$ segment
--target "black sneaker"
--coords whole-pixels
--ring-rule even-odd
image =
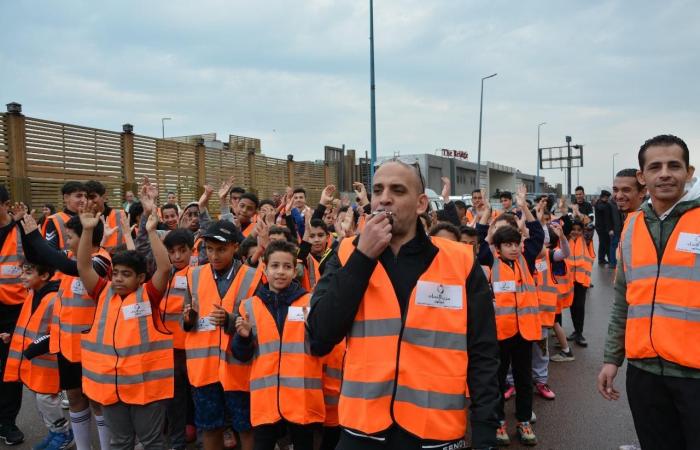
[[[584,336],[581,334],[576,337],[575,342],[578,345],[582,347],[587,347],[588,345],[588,344]]]
[[[574,331],[574,332],[567,337],[568,342],[569,341],[573,341],[577,339],[578,335],[578,333]]]
[[[4,441],[6,445],[10,446],[19,444],[24,441],[25,437],[21,430],[17,426],[13,424],[0,424],[0,438]]]

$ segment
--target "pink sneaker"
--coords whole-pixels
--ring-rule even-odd
[[[546,383],[536,383],[536,389],[540,396],[541,396],[546,399],[551,400],[555,399],[556,395]]]
[[[508,400],[512,397],[516,395],[516,390],[514,386],[510,385],[507,389],[504,394],[504,400]]]

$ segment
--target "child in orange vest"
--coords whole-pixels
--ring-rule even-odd
[[[54,450],[66,449],[74,445],[73,434],[63,414],[58,395],[60,388],[58,377],[58,364],[56,355],[45,354],[37,349],[48,335],[53,306],[60,282],[56,280],[51,281],[55,271],[48,267],[29,263],[24,261],[21,278],[23,286],[29,291],[12,337],[7,365],[4,369],[4,381],[19,381],[35,393],[38,411],[49,433],[35,448]],[[10,334],[0,332],[0,338],[6,345],[10,340]]]
[[[313,450],[314,433],[320,430],[325,418],[324,394],[322,389],[323,359],[311,355],[311,350],[305,327],[305,318],[308,311],[310,296],[295,280],[297,247],[285,241],[276,241],[268,246],[264,255],[265,273],[269,282],[259,288],[255,296],[244,301],[235,322],[236,332],[232,345],[233,356],[242,361],[252,360],[250,381],[251,397],[251,416],[256,450],[273,450],[278,439],[289,431],[295,450]]]
[[[572,254],[567,259],[567,267],[572,273],[574,280],[573,303],[570,309],[571,317],[575,331],[567,338],[582,347],[587,347],[587,341],[583,335],[583,331],[585,312],[585,306],[587,291],[591,284],[591,273],[593,262],[596,256],[592,245],[593,229],[592,225],[584,227],[582,222],[575,220],[572,225],[569,241],[569,246]]]
[[[81,343],[83,360],[83,390],[88,397],[102,405],[105,420],[113,436],[110,446],[111,450],[132,450],[137,439],[147,449],[162,449],[165,445],[162,431],[165,421],[165,406],[174,395],[172,336],[165,328],[157,311],[162,297],[167,287],[171,266],[167,252],[156,232],[158,221],[156,214],[150,214],[146,227],[156,263],[156,271],[146,283],[146,259],[135,251],[124,251],[113,255],[112,281],[100,277],[92,266],[91,245],[93,230],[100,221],[100,215],[95,207],[88,202],[88,211],[81,213],[80,218],[83,228],[77,255],[78,269],[83,286],[98,303],[91,329],[82,335]]]

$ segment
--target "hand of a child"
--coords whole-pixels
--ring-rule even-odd
[[[209,320],[212,325],[221,327],[225,324],[225,320],[227,315],[227,313],[224,308],[220,305],[214,304],[214,308],[211,312],[209,316]]]
[[[8,344],[10,342],[11,338],[11,334],[7,333],[0,333],[0,339],[4,344]]]
[[[237,334],[244,338],[248,338],[250,336],[252,328],[251,324],[242,316],[237,317],[235,325]]]

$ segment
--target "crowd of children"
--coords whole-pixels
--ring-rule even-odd
[[[307,207],[304,189],[289,189],[280,199],[263,200],[228,181],[219,188],[220,215],[213,219],[207,207],[215,189],[207,185],[199,201],[180,208],[173,194],[160,208],[158,187],[145,178],[136,197],[127,200],[128,212],[109,207],[106,188],[98,181],[65,183],[62,190],[65,209],[45,218],[40,227],[24,205],[11,202],[6,190],[0,186],[0,290],[4,321],[0,336],[3,343],[2,393],[18,397],[0,428],[0,436],[9,444],[21,443],[24,437],[15,424],[22,384],[35,394],[38,409],[49,434],[34,449],[91,449],[91,421],[94,416],[101,448],[132,449],[138,442],[146,449],[183,449],[196,438],[206,450],[239,446],[242,450],[283,448],[291,442],[295,450],[334,449],[340,433],[337,408],[342,378],[344,343],[338,344],[330,353],[313,349],[305,324],[313,291],[329,256],[336,252],[340,241],[360,233],[370,209],[366,187],[356,182],[356,202],[334,199],[336,187],[326,186],[315,209]],[[587,217],[561,201],[556,210],[546,196],[529,206],[523,187],[516,194],[502,193],[502,211],[496,212],[481,191],[474,191],[471,208],[461,202],[447,202],[444,210],[420,218],[433,239],[450,239],[472,247],[490,282],[493,294],[500,354],[498,381],[502,395],[497,436],[500,446],[510,442],[502,403],[516,393],[517,434],[524,444],[536,445],[532,405],[533,389],[548,400],[556,397],[547,383],[548,361],[573,361],[573,354],[561,324],[561,311],[570,307],[575,332],[569,338],[584,347],[583,320],[593,258],[592,236]],[[553,329],[562,350],[550,358],[547,348],[548,331]],[[63,415],[59,394],[67,396],[69,421]]]

